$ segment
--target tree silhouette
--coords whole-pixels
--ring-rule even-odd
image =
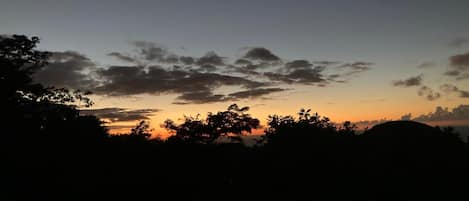
[[[335,125],[331,122],[329,118],[320,116],[318,113],[311,114],[311,109],[301,109],[298,114],[298,120],[291,116],[286,116],[270,115],[267,123],[269,127],[265,130],[264,141],[267,141],[269,143],[287,143],[291,141],[295,142],[303,142],[319,137],[336,135],[337,131]]]
[[[246,113],[249,109],[249,107],[244,107],[240,108],[237,104],[232,104],[225,111],[214,113],[208,113],[207,118],[203,120],[199,118],[199,115],[195,117],[185,117],[184,123],[177,125],[171,120],[166,120],[164,126],[164,127],[176,134],[171,138],[174,139],[181,140],[185,142],[205,143],[212,143],[221,137],[228,137],[237,141],[241,141],[240,135],[241,136],[246,133],[251,133],[252,129],[258,128],[260,124],[259,120],[250,116],[250,115]]]
[[[63,88],[45,87],[38,83],[34,83],[32,76],[35,72],[48,64],[48,57],[52,54],[45,51],[40,51],[36,49],[39,40],[38,36],[29,38],[23,35],[0,36],[0,88],[3,96],[6,97],[0,100],[0,104],[6,108],[2,114],[7,117],[5,121],[7,125],[22,125],[20,126],[9,126],[4,128],[7,138],[19,140],[18,138],[28,140],[40,138],[51,138],[56,135],[62,136],[56,139],[63,139],[64,132],[68,132],[70,137],[77,130],[67,130],[83,123],[81,130],[88,129],[89,133],[80,135],[74,135],[74,137],[83,137],[86,135],[90,136],[94,134],[97,138],[101,138],[107,135],[107,130],[102,127],[102,123],[99,119],[91,117],[82,117],[77,109],[78,105],[89,107],[94,103],[86,96],[91,93],[77,90],[73,91]]]

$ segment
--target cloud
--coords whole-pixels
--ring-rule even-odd
[[[279,81],[288,84],[306,84],[310,85],[315,84],[326,84],[327,82],[324,78],[322,71],[324,71],[324,67],[318,66],[313,68],[307,69],[301,69],[287,70],[287,73],[283,73],[265,72],[263,75],[273,81]]]
[[[179,57],[179,59],[183,64],[188,65],[192,65],[195,61],[196,60],[192,57],[188,56],[183,56]]]
[[[406,114],[400,117],[402,118],[399,120],[412,120],[412,115],[413,114],[409,113],[407,114]]]
[[[448,84],[444,84],[440,86],[440,88],[441,90],[447,93],[458,93],[460,98],[469,98],[469,91],[462,90],[455,86],[455,85]]]
[[[457,80],[469,79],[469,51],[468,53],[462,54],[452,55],[454,56],[449,57],[449,69],[443,74],[447,76],[453,77]]]
[[[444,75],[449,76],[457,76],[461,74],[458,70],[449,70],[445,72]]]
[[[133,54],[127,53],[115,52],[111,52],[106,55],[116,58],[120,61],[131,63],[143,64],[152,63],[161,63],[174,64],[180,62],[181,57],[175,54],[170,52],[166,47],[152,42],[146,41],[134,41],[129,43],[135,48]],[[184,57],[182,63],[188,62],[188,57]]]
[[[80,114],[85,115],[94,115],[101,119],[108,121],[112,123],[119,122],[133,121],[140,120],[146,120],[151,118],[149,117],[154,115],[154,113],[161,111],[157,109],[141,109],[133,110],[122,108],[102,108],[100,109],[92,109],[80,110]]]
[[[240,99],[252,99],[262,97],[269,94],[284,91],[288,89],[276,88],[256,88],[254,89],[250,89],[231,93],[227,95],[221,94],[215,94],[208,90],[204,90],[192,92],[187,92],[177,97],[177,101],[173,104],[200,104],[217,102],[236,101]]]
[[[130,43],[135,50],[129,53],[113,51],[107,54],[125,64],[119,65],[98,67],[90,59],[83,55],[73,51],[63,52],[55,52],[49,65],[35,75],[35,79],[44,83],[60,87],[89,90],[98,95],[115,96],[128,96],[144,94],[158,95],[163,94],[173,94],[178,95],[174,103],[181,104],[195,103],[199,104],[261,97],[268,94],[287,90],[273,86],[283,84],[296,84],[313,85],[322,87],[328,85],[332,80],[336,82],[346,82],[340,79],[353,74],[369,70],[372,63],[364,62],[345,63],[338,69],[340,73],[326,74],[326,66],[339,64],[339,62],[329,61],[323,61],[311,62],[307,60],[295,60],[285,63],[276,55],[264,47],[256,47],[248,49],[242,57],[237,59],[231,64],[227,63],[227,57],[221,56],[214,52],[208,52],[201,57],[181,56],[174,54],[165,47],[156,43],[145,41],[134,41]],[[219,88],[228,86],[239,89],[219,93],[215,93]]]
[[[454,39],[450,41],[448,45],[451,47],[456,48],[460,48],[464,45],[468,43],[469,43],[469,39],[464,37],[457,37],[459,38],[454,38]]]
[[[134,45],[137,49],[137,51],[140,55],[144,59],[148,61],[163,61],[165,57],[169,54],[166,47],[161,46],[156,44],[156,43],[145,41],[134,41],[130,44]]]
[[[287,90],[288,89],[278,88],[258,88],[256,89],[251,89],[237,92],[229,94],[229,96],[234,98],[237,99],[252,98],[256,98],[273,93]]]
[[[333,68],[336,72],[327,76],[327,80],[339,83],[345,83],[349,81],[351,77],[352,77],[358,74],[371,70],[372,68],[371,66],[375,64],[371,62],[358,61],[360,62],[358,62],[344,63]],[[329,62],[331,63],[340,64],[340,62]]]
[[[114,57],[120,60],[121,61],[133,63],[136,62],[136,59],[133,57],[127,54],[125,54],[117,52],[111,52],[106,55]]]
[[[209,90],[204,89],[204,90],[195,91],[189,92],[185,92],[181,95],[176,98],[178,101],[173,102],[173,104],[201,104],[219,102],[223,102],[233,100],[233,99],[222,94],[213,94],[213,92]]]
[[[314,61],[313,64],[315,64],[323,66],[327,66],[339,64],[341,62],[335,61],[328,61],[322,60],[324,61]]]
[[[220,66],[225,65],[225,64],[223,60],[224,58],[219,56],[219,55],[212,51],[210,52],[208,52],[203,56],[197,59],[197,60],[195,63],[195,64],[200,66],[207,65]]]
[[[249,49],[243,57],[243,58],[253,60],[272,63],[271,62],[277,63],[275,62],[280,62],[281,60],[278,56],[274,55],[271,51],[263,47],[256,47]]]
[[[296,60],[289,62],[285,64],[285,68],[289,71],[297,69],[308,69],[312,67],[314,65],[309,62],[310,61],[304,60]]]
[[[96,65],[86,56],[74,51],[66,51],[64,52],[52,52],[52,54],[48,60],[48,64],[38,71],[33,75],[33,79],[38,82],[47,86],[63,87],[75,89],[87,89],[93,86],[96,82],[90,77],[89,72],[95,69]]]
[[[455,55],[449,58],[451,67],[455,68],[459,70],[464,71],[469,69],[469,51],[468,53]]]
[[[234,64],[237,65],[252,65],[252,62],[248,60],[244,59],[237,59]]]
[[[393,86],[409,87],[416,86],[420,86],[422,83],[422,75],[418,75],[418,76],[411,77],[404,80],[401,80],[393,81]]]
[[[440,106],[436,107],[435,111],[427,114],[424,114],[412,119],[412,120],[417,121],[421,121],[425,122],[432,121],[440,121],[461,120],[469,120],[469,105],[465,105],[461,104],[450,111],[448,108],[444,108]]]
[[[430,88],[426,86],[422,86],[418,91],[418,95],[421,96],[425,97],[427,100],[432,101],[437,99],[441,97],[441,94],[437,92],[435,92]]]
[[[239,86],[248,89],[252,89],[269,85],[265,83],[249,80],[245,78],[219,74],[215,73],[200,73],[196,71],[170,70],[157,66],[144,67],[132,66],[111,66],[110,68],[98,70],[97,73],[104,81],[101,86],[95,89],[98,94],[119,96],[124,95],[133,95],[145,93],[149,94],[176,93],[182,94],[177,99],[193,103],[204,103],[220,101],[226,101],[224,96],[216,95],[212,94],[213,90],[222,86]],[[200,97],[205,96],[205,98]]]
[[[416,67],[419,68],[430,68],[435,66],[437,65],[433,62],[424,62],[420,64]]]
[[[375,64],[371,62],[367,62],[359,61],[360,62],[346,63],[341,65],[337,67],[338,69],[347,70],[344,74],[343,72],[343,76],[349,76],[355,74],[361,73],[366,71],[371,70],[371,66]]]

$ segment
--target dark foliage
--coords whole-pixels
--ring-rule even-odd
[[[241,136],[245,133],[251,133],[251,130],[259,127],[259,120],[251,117],[250,115],[245,113],[250,109],[247,107],[238,108],[240,107],[236,104],[231,104],[226,111],[215,113],[208,113],[207,118],[204,120],[199,119],[199,116],[195,117],[185,117],[184,123],[177,125],[171,120],[166,120],[164,126],[167,129],[174,132],[174,136],[170,137],[169,141],[179,141],[193,143],[203,143],[205,144],[214,142],[221,137],[228,137],[236,141],[240,141],[242,140]]]

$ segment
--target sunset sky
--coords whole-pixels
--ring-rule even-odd
[[[349,120],[354,122],[405,119],[452,125],[469,125],[469,0],[455,1],[394,1],[334,0],[258,1],[254,0],[220,1],[193,0],[137,1],[0,0],[0,35],[21,34],[41,37],[40,49],[54,52],[48,65],[34,76],[37,81],[48,85],[94,91],[92,98],[96,104],[86,112],[114,121],[110,126],[128,129],[140,119],[149,119],[157,135],[165,132],[159,125],[167,118],[176,120],[186,115],[204,114],[223,110],[233,103],[251,107],[250,113],[264,122],[269,114],[295,114],[301,108],[308,108],[337,122]]]

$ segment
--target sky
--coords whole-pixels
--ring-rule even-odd
[[[0,35],[21,34],[41,37],[40,49],[53,52],[50,63],[35,75],[35,80],[47,85],[92,91],[95,105],[85,111],[111,121],[111,128],[127,129],[141,119],[149,119],[157,135],[165,132],[159,125],[167,118],[177,120],[186,115],[192,116],[223,110],[233,103],[251,107],[250,113],[264,122],[270,114],[293,115],[302,108],[308,108],[337,122],[349,120],[361,124],[377,123],[386,120],[408,119],[437,124],[469,126],[469,23],[467,12],[469,1],[401,1],[339,0],[309,1],[262,1],[256,0],[221,1],[191,0],[151,1],[29,0],[0,0]]]

